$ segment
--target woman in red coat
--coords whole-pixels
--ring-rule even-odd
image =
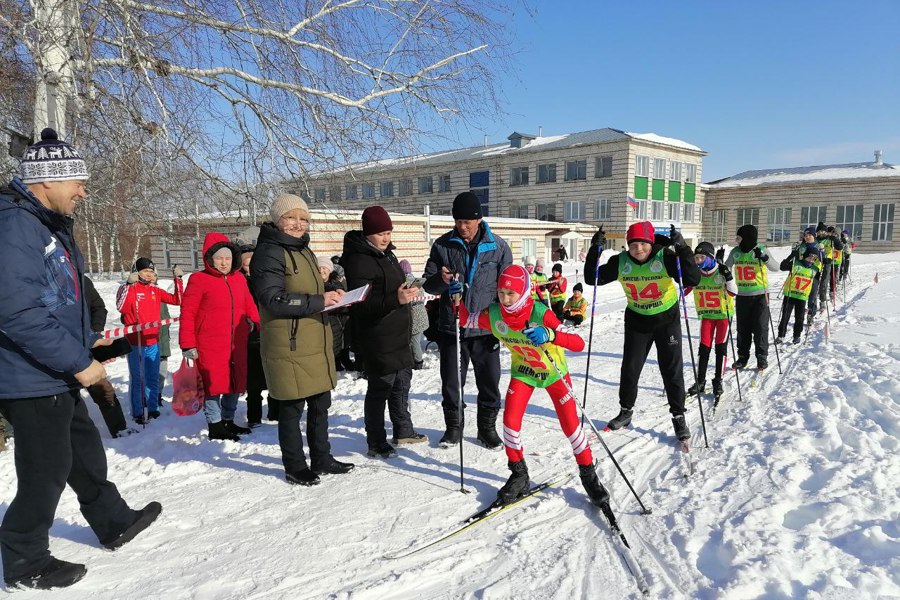
[[[196,360],[203,380],[206,397],[204,411],[209,427],[209,439],[239,440],[238,434],[250,433],[250,429],[236,425],[233,421],[239,395],[246,390],[247,366],[247,345],[249,333],[259,325],[259,315],[246,283],[246,278],[238,272],[241,265],[239,248],[231,243],[224,234],[213,232],[206,235],[203,247],[204,270],[191,275],[182,299],[179,341],[184,357]]]

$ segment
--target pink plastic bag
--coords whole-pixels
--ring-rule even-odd
[[[173,376],[173,386],[174,390],[172,408],[175,413],[180,416],[189,416],[198,413],[205,402],[205,393],[201,376],[195,361],[191,361],[185,358]]]

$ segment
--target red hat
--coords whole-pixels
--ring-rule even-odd
[[[364,235],[370,235],[394,230],[391,219],[387,212],[383,207],[375,205],[366,208],[362,214],[362,229]]]
[[[632,242],[645,242],[650,244],[654,243],[655,235],[655,229],[649,221],[645,221],[643,222],[636,222],[629,227],[626,234],[626,241],[629,245]]]
[[[520,294],[519,300],[510,307],[501,306],[502,313],[507,316],[517,316],[530,314],[533,303],[533,299],[530,292],[531,288],[531,282],[530,275],[524,267],[516,264],[512,264],[504,269],[501,273],[497,285],[497,289],[507,289]]]

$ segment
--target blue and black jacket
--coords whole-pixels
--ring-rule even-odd
[[[497,283],[500,273],[513,262],[508,244],[501,238],[493,234],[488,224],[482,221],[476,238],[468,245],[458,234],[455,228],[437,239],[432,246],[423,276],[427,279],[424,288],[427,293],[441,295],[438,325],[440,331],[454,336],[455,318],[451,302],[441,275],[441,268],[445,266],[453,273],[459,273],[464,283],[463,302],[469,314],[477,314],[497,299]],[[490,331],[472,328],[463,328],[461,335],[467,337],[490,335]]]
[[[46,397],[81,388],[73,374],[86,369],[92,361],[89,349],[98,336],[91,331],[90,315],[83,288],[84,264],[72,232],[73,220],[45,208],[19,179],[15,178],[7,187],[0,189],[0,254],[5,262],[0,274],[0,371],[3,375],[0,400]]]

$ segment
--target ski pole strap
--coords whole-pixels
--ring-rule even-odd
[[[143,331],[143,330],[168,325],[179,321],[180,317],[173,317],[173,318],[151,322],[132,325],[106,330],[102,332],[102,337],[108,339],[122,337],[128,334]]]

